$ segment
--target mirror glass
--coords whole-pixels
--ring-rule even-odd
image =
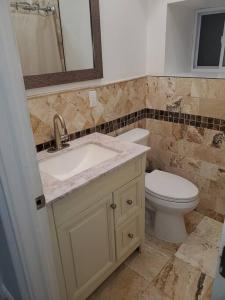
[[[14,1],[10,0],[12,20],[21,60],[22,67],[24,76],[37,75],[62,72],[71,71],[94,69],[93,48],[90,4],[90,0],[28,0],[25,2],[20,0]]]

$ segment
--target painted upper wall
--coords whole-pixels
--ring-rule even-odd
[[[198,75],[207,77],[208,74],[191,74],[193,40],[193,36],[196,10],[207,8],[224,6],[224,0],[149,0],[149,9],[147,31],[147,73],[151,75],[183,75],[198,76]],[[214,74],[215,77],[218,74]]]
[[[173,74],[192,73],[192,55],[194,36],[195,23],[196,9],[192,8],[182,5],[172,4],[174,5],[168,5],[167,11],[166,34],[165,56],[165,60],[164,73],[168,74],[172,73]]]
[[[165,46],[166,26],[167,4],[167,0],[149,0],[148,20],[147,27],[147,49],[146,68],[148,74],[153,74],[158,73],[163,74],[164,70],[165,60]]]
[[[92,86],[141,76],[146,74],[146,47],[147,43],[146,38],[147,32],[148,0],[115,0],[111,1],[107,0],[100,0],[101,29],[102,37],[103,66],[104,72],[104,78],[100,80],[96,80],[87,82],[77,83],[66,85],[62,85],[55,87],[31,90],[26,93],[29,95],[43,93],[50,91],[57,91],[78,87]]]

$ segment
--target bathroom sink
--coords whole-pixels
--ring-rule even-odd
[[[93,167],[116,156],[120,152],[114,151],[116,150],[109,149],[100,145],[92,143],[88,143],[81,146],[69,149],[63,152],[59,152],[52,157],[47,158],[39,162],[39,167],[41,171],[50,175],[61,181],[67,180],[73,176]]]

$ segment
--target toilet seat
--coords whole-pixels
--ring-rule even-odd
[[[198,195],[198,188],[191,182],[179,176],[166,172],[156,170],[151,173],[147,173],[145,176],[145,182],[146,194],[157,198],[163,201],[178,203],[187,203],[195,201]]]
[[[168,201],[159,197],[157,197],[151,194],[146,194],[145,197],[151,208],[152,209],[156,209],[156,208],[164,211],[164,210],[168,211],[169,210],[171,214],[176,214],[180,212],[181,211],[186,210],[184,211],[191,209],[192,211],[192,208],[197,206],[199,202],[199,200],[197,196],[193,201],[183,202]]]
[[[155,194],[151,192],[149,192],[146,188],[146,197],[147,199],[151,197],[151,198],[153,197],[164,202],[172,203],[176,204],[189,203],[196,201],[196,199],[197,197],[189,199],[182,200],[173,198],[174,199],[167,197],[169,198],[165,197],[164,197],[160,195]]]

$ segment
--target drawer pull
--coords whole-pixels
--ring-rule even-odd
[[[130,233],[129,232],[128,236],[131,240],[132,239],[134,238],[134,234]]]
[[[127,204],[130,205],[134,204],[133,203],[133,201],[131,200],[127,200]]]
[[[111,203],[111,208],[115,210],[117,206],[117,205],[113,203],[112,205]]]

